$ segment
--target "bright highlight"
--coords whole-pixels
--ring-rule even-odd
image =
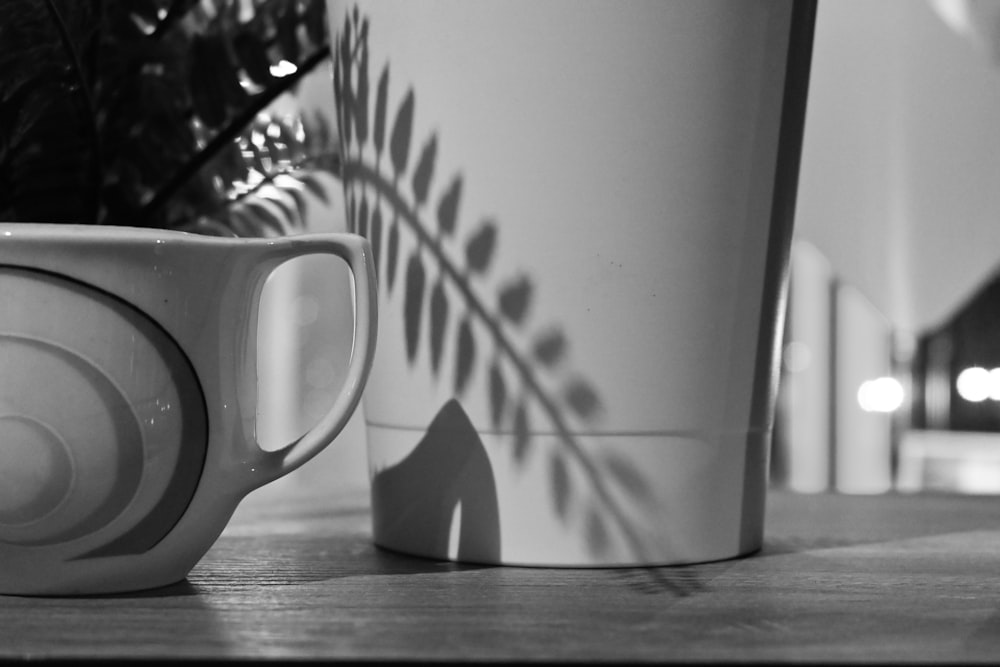
[[[288,75],[293,74],[298,70],[295,64],[286,60],[282,60],[275,65],[270,66],[270,73],[274,76],[280,78]]]
[[[892,377],[880,377],[863,382],[857,392],[857,399],[861,408],[867,412],[877,412],[888,413],[893,412],[902,406],[904,398],[904,388],[898,380]]]
[[[994,395],[994,382],[1000,379],[999,375],[981,367],[971,367],[963,370],[957,377],[956,386],[959,395],[964,399],[971,402],[981,402]]]

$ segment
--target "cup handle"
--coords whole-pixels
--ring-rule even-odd
[[[250,443],[250,469],[253,474],[252,488],[257,488],[298,468],[330,444],[346,425],[358,405],[373,362],[377,333],[377,299],[375,270],[370,244],[364,237],[344,234],[328,235],[324,234],[287,237],[269,247],[276,252],[277,265],[299,256],[321,254],[332,254],[346,261],[352,275],[355,307],[353,345],[344,384],[330,408],[318,422],[299,438],[277,450],[264,450],[255,442]]]

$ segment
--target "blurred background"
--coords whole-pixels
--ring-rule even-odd
[[[775,445],[772,462],[772,484],[806,492],[882,493],[887,491],[950,490],[972,493],[1000,493],[1000,278],[1000,8],[996,0],[838,0],[819,3],[801,172]]]
[[[971,493],[1000,493],[1000,314],[1000,201],[1000,0],[821,0],[818,12],[801,171],[771,475],[772,486],[803,492],[882,493],[944,490]],[[314,421],[335,390],[327,381],[344,361],[344,352],[323,344],[327,331],[348,325],[321,304],[340,267],[305,260],[286,268],[269,283],[261,334],[286,353],[262,360],[262,391],[269,396],[262,411],[262,440],[276,444],[289,440]],[[339,442],[319,455],[323,463],[309,466],[257,493],[278,493],[307,475],[324,480],[334,494],[367,488],[362,410],[358,412]],[[296,98],[284,102],[333,112],[331,74],[325,70],[306,82]],[[327,201],[314,203],[308,226],[315,230],[344,230],[343,205],[334,186]],[[303,369],[301,383],[287,380],[292,365]],[[348,308],[348,294],[333,297]]]

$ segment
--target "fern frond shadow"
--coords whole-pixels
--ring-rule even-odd
[[[587,544],[598,556],[610,546],[610,531],[617,529],[640,561],[651,547],[619,499],[623,494],[642,504],[652,496],[642,473],[622,458],[608,461],[590,456],[579,440],[573,424],[593,425],[604,412],[598,390],[578,374],[568,372],[568,336],[558,325],[533,331],[531,305],[538,286],[529,273],[502,282],[491,307],[472,283],[486,279],[493,267],[501,224],[489,218],[462,235],[459,213],[464,174],[453,175],[436,202],[431,202],[440,137],[436,134],[429,136],[412,165],[411,154],[417,106],[416,90],[409,88],[390,120],[387,63],[379,75],[374,107],[369,107],[369,22],[355,9],[346,15],[334,45],[334,90],[340,133],[340,177],[344,184],[349,227],[370,238],[379,272],[379,290],[386,299],[396,286],[397,267],[402,271],[404,342],[407,359],[411,365],[426,346],[436,378],[444,357],[450,354],[454,369],[451,390],[462,398],[480,368],[493,430],[512,433],[512,456],[521,465],[528,457],[534,432],[529,415],[542,415],[561,446],[550,454],[548,469],[554,511],[566,520],[582,501],[594,504],[582,507]],[[535,341],[526,354],[515,346],[513,330]],[[414,239],[413,248],[404,257],[399,243],[402,228]],[[592,489],[588,496],[574,488],[580,476],[570,473],[574,465]],[[454,344],[448,348],[447,322],[456,317]],[[562,388],[554,392],[546,387],[552,384]]]

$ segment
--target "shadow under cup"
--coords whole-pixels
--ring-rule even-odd
[[[374,539],[378,545],[414,555],[479,563],[554,566],[656,565],[700,562],[747,554],[760,548],[785,290],[815,11],[815,2],[440,2],[424,5],[329,0],[347,212],[352,229],[371,240],[378,273],[380,308],[379,348],[364,398],[371,479]]]

